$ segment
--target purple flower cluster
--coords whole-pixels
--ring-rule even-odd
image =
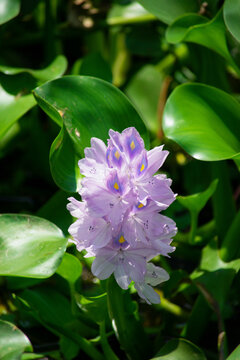
[[[87,257],[95,256],[92,266],[92,273],[101,280],[108,278],[113,272],[117,282],[121,288],[127,289],[131,281],[134,281],[134,285],[139,295],[149,303],[159,303],[160,298],[150,285],[154,286],[169,279],[169,275],[165,270],[148,261],[159,254],[166,256],[175,250],[170,244],[177,230],[174,221],[158,212],[166,209],[176,198],[170,187],[172,181],[163,174],[154,175],[166,159],[168,152],[162,150],[163,146],[157,147],[149,151],[145,150],[143,140],[135,128],[131,127],[124,130],[121,134],[113,130],[109,131],[108,147],[99,139],[91,138],[91,147],[85,149],[85,158],[79,161],[80,170],[84,177],[80,194],[83,201],[77,201],[74,197],[69,198],[70,202],[67,207],[70,212],[77,220],[70,226],[69,231],[79,251],[87,250]]]

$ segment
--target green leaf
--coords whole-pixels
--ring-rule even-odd
[[[223,10],[223,14],[225,23],[228,29],[235,38],[240,42],[240,29],[239,25],[240,21],[240,14],[239,10],[240,6],[240,0],[226,0],[224,3]]]
[[[191,217],[191,228],[189,242],[192,243],[195,237],[197,228],[198,220],[198,216],[200,212],[204,207],[211,196],[212,196],[216,189],[218,184],[218,179],[215,179],[209,186],[206,190],[200,193],[195,194],[187,196],[178,196],[177,199],[180,203],[190,211]]]
[[[182,1],[176,0],[138,0],[139,3],[146,8],[149,12],[153,14],[157,17],[163,22],[167,24],[169,24],[173,22],[176,18],[186,13],[193,12],[197,12],[199,9],[199,5],[197,0],[186,0]]]
[[[240,267],[240,260],[238,259],[227,263],[220,259],[216,241],[212,240],[202,251],[202,256],[200,264],[198,269],[197,269],[191,274],[191,278],[196,282],[203,284],[209,292],[219,304],[221,310],[223,310],[225,305],[226,298],[230,289],[235,274],[239,271]]]
[[[228,356],[227,360],[238,360],[240,357],[240,345],[238,345],[236,349]]]
[[[200,294],[194,304],[189,318],[181,333],[181,336],[187,339],[196,343],[198,342],[206,330],[206,328],[210,319],[212,311],[211,310],[208,304],[202,294]]]
[[[0,216],[0,275],[6,275],[27,277],[40,278],[46,278],[52,275],[57,268],[65,251],[67,241],[58,227],[46,220],[34,216],[26,215],[5,214]]]
[[[206,190],[200,193],[195,194],[187,196],[178,196],[177,198],[180,203],[187,208],[190,212],[194,212],[198,214],[203,208],[206,204],[207,202],[214,192],[217,186],[219,180],[215,179],[209,186]]]
[[[240,104],[232,97],[219,89],[201,84],[184,84],[175,89],[168,99],[163,116],[163,127],[165,135],[179,144],[187,152],[195,158],[200,160],[211,161],[229,159],[234,159],[239,162],[240,156]]]
[[[45,82],[49,80],[52,80],[62,75],[66,71],[67,65],[67,60],[65,56],[61,55],[58,55],[53,61],[50,65],[45,68],[40,70],[36,70],[27,68],[19,68],[0,65],[0,71],[7,75],[14,75],[22,73],[27,73],[31,75],[35,78],[41,83]]]
[[[77,155],[70,137],[64,125],[63,125],[62,129],[52,144],[50,151],[50,167],[53,178],[57,185],[61,188],[66,191],[73,192],[77,191],[80,187],[80,181],[81,177],[80,172],[78,165],[78,161],[81,155]]]
[[[157,115],[158,108],[159,96],[162,84],[163,78],[159,71],[157,71],[155,67],[151,65],[146,65],[134,76],[128,85],[125,92],[141,114],[144,122],[147,128],[152,132],[156,133],[160,125],[159,126],[158,113]]]
[[[116,88],[107,82],[99,79],[85,76],[65,76],[65,77],[46,83],[35,90],[34,94],[38,103],[47,114],[59,123],[63,120],[63,126],[58,136],[52,144],[50,155],[50,163],[52,175],[59,187],[66,191],[72,192],[77,191],[79,184],[79,170],[77,165],[77,161],[83,154],[84,148],[90,145],[90,141],[91,137],[98,137],[105,141],[108,137],[108,133],[109,129],[121,131],[130,126],[135,126],[145,140],[146,148],[149,144],[148,133],[140,117],[127,98]]]
[[[8,21],[17,16],[20,10],[20,0],[1,0],[0,9],[0,25]]]
[[[166,36],[167,41],[174,44],[186,41],[187,42],[191,42],[199,44],[213,50],[225,58],[234,68],[236,72],[240,73],[239,69],[234,62],[229,52],[227,44],[226,33],[225,25],[223,20],[222,11],[220,11],[214,18],[210,20],[200,15],[196,14],[189,14],[183,16],[178,19],[167,29]]]
[[[194,344],[187,340],[183,339],[172,339],[165,345],[164,345],[154,358],[150,359],[153,360],[194,360],[207,360],[204,354],[200,348],[199,348]]]
[[[65,253],[63,257],[62,261],[56,272],[56,273],[62,277],[70,283],[73,284],[77,281],[80,276],[82,272],[82,266],[78,258],[68,253]]]
[[[142,7],[139,3],[135,2],[134,2],[127,5],[123,5],[115,4],[113,6],[109,12],[107,18],[107,23],[110,25],[135,24],[136,23],[154,20],[157,18],[151,14]]]
[[[26,335],[13,324],[9,322],[1,320],[0,321],[0,359],[3,360],[18,360],[24,351],[32,351],[32,347],[29,340]]]
[[[99,324],[107,318],[107,297],[106,293],[97,296],[91,297],[86,297],[76,292],[75,296],[78,307],[87,315],[93,320]]]
[[[34,97],[31,94],[23,96],[15,96],[8,93],[0,84],[0,115],[1,119],[0,126],[0,138],[2,138],[13,124],[22,116],[36,104]]]

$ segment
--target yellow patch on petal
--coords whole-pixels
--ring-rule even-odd
[[[144,206],[141,202],[138,206],[138,208],[140,208],[144,207]]]
[[[116,190],[119,190],[119,186],[117,182],[115,182],[114,187]]]
[[[145,167],[143,163],[140,170],[141,173],[143,171]]]
[[[132,151],[133,150],[135,149],[135,144],[133,140],[130,145]]]
[[[115,156],[118,161],[120,157],[120,155],[118,151],[117,150],[114,155]]]
[[[122,235],[119,239],[119,243],[121,243],[121,244],[125,242],[126,241]]]

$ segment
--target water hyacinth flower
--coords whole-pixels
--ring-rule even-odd
[[[70,226],[69,231],[79,251],[86,250],[86,257],[95,257],[92,266],[92,271],[95,276],[102,280],[114,275],[117,282],[121,288],[127,289],[132,280],[140,297],[148,303],[160,303],[159,294],[151,288],[170,278],[166,271],[150,262],[155,256],[160,254],[166,256],[175,250],[170,244],[177,230],[174,221],[159,213],[168,207],[176,198],[170,187],[172,181],[163,174],[155,174],[164,162],[168,154],[161,145],[149,151],[145,149],[143,140],[135,128],[131,127],[126,129],[121,133],[110,130],[107,147],[101,139],[91,138],[91,147],[85,149],[85,158],[79,160],[80,171],[84,176],[80,193],[83,201],[78,201],[71,196],[67,207],[70,212],[77,220]]]

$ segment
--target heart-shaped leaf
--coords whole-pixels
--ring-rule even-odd
[[[26,335],[13,324],[9,322],[1,320],[0,321],[0,359],[3,360],[11,360],[20,359],[20,357],[25,350],[30,351],[32,351],[32,347],[29,340]]]
[[[90,141],[91,137],[97,137],[106,141],[109,129],[121,131],[127,127],[132,126],[136,127],[145,141],[146,146],[148,147],[148,133],[139,115],[124,94],[112,85],[107,82],[96,78],[85,76],[65,76],[65,77],[46,83],[35,90],[34,94],[38,103],[46,113],[58,123],[63,122],[63,125],[59,135],[52,144],[50,155],[50,163],[52,175],[58,186],[67,191],[74,192],[78,189],[79,172],[77,161],[83,154],[83,149],[90,145]]]
[[[196,14],[187,14],[179,18],[167,29],[166,36],[167,41],[175,44],[181,42],[191,42],[199,44],[211,49],[219,54],[225,58],[234,68],[237,73],[240,74],[240,72],[238,68],[234,62],[229,52],[227,44],[226,35],[226,30],[225,25],[223,19],[222,11],[220,11],[214,18],[210,20],[200,15]]]
[[[239,162],[240,154],[240,104],[232,97],[219,89],[201,84],[184,84],[176,88],[170,96],[167,102],[163,116],[163,127],[165,135],[176,142],[186,150],[192,156],[200,160],[211,161],[228,159],[232,158]]]
[[[42,278],[46,278],[52,275],[56,270],[60,263],[66,248],[67,239],[63,235],[60,229],[55,225],[46,220],[34,216],[26,215],[5,214],[0,216],[0,275],[20,276],[25,277]]]

